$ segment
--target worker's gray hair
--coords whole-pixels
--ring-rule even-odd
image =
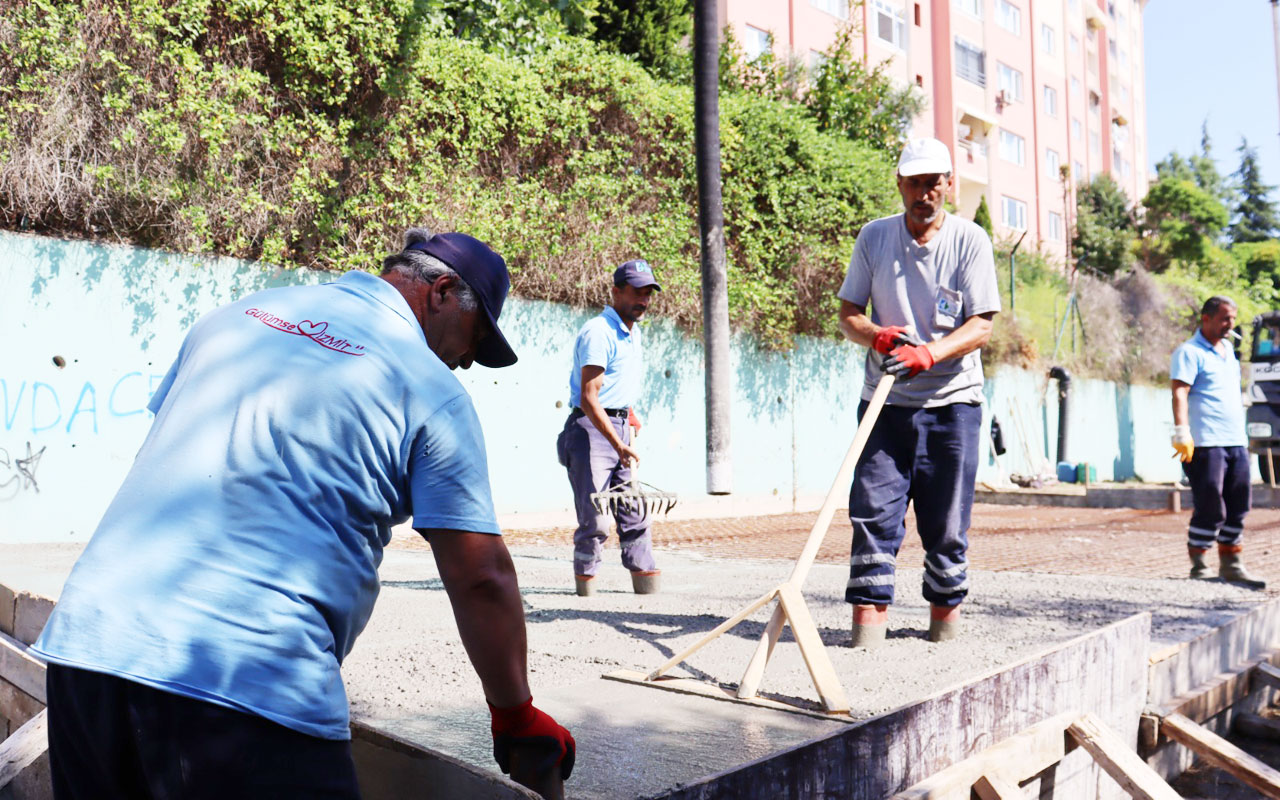
[[[1225,296],[1218,295],[1211,297],[1205,301],[1201,311],[1201,316],[1212,316],[1216,314],[1219,308],[1225,305],[1234,308],[1238,308],[1237,304],[1232,300]]]
[[[478,299],[472,288],[459,276],[457,272],[436,257],[417,249],[409,249],[411,245],[429,240],[433,235],[428,228],[416,227],[407,230],[404,236],[404,249],[400,252],[386,257],[383,262],[383,274],[393,272],[411,279],[431,283],[443,276],[451,276],[457,280],[456,295],[463,311],[473,311],[479,307]]]

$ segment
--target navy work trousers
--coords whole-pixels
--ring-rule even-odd
[[[560,464],[566,467],[573,494],[578,525],[574,533],[574,573],[583,576],[592,576],[596,574],[609,528],[609,515],[597,511],[590,499],[591,494],[631,482],[631,469],[621,464],[619,456],[610,443],[581,411],[575,409],[569,416],[557,440],[557,453]],[[621,503],[614,518],[621,547],[621,559],[624,566],[631,571],[652,571],[656,569],[650,534],[650,519],[638,503]],[[630,444],[630,429],[625,418],[609,416],[609,420],[624,443]]]
[[[1210,446],[1194,448],[1192,460],[1183,464],[1183,470],[1190,483],[1194,508],[1188,531],[1188,547],[1202,550],[1210,548],[1215,540],[1220,544],[1232,546],[1241,544],[1244,520],[1251,506],[1251,478],[1250,455],[1244,446],[1220,447]]]
[[[960,403],[928,408],[884,406],[857,463],[848,506],[853,530],[849,579],[845,599],[853,604],[889,604],[893,602],[897,554],[905,535],[905,518],[909,501],[914,508],[917,526],[926,553],[923,578],[923,595],[930,604],[949,607],[961,604],[967,593],[967,540],[978,461],[979,441],[982,414],[980,405]],[[859,405],[859,419],[866,412],[866,400]]]
[[[314,738],[254,715],[159,690],[110,675],[50,664],[47,673],[49,758],[55,800],[292,800],[299,797],[320,800],[359,800],[359,791],[349,742]]]

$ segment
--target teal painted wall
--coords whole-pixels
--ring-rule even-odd
[[[0,535],[5,541],[87,539],[127,471],[152,418],[144,406],[179,348],[185,329],[204,312],[261,288],[328,281],[328,273],[278,270],[240,261],[183,257],[139,249],[0,233],[0,333],[6,345],[0,362]],[[640,409],[647,423],[639,439],[642,479],[682,495],[682,513],[766,513],[818,506],[853,436],[862,374],[862,351],[843,343],[803,338],[789,354],[760,350],[748,336],[733,339],[732,456],[735,494],[712,502],[705,493],[703,362],[701,344],[660,318],[647,322],[647,377]],[[566,415],[572,337],[592,313],[513,297],[502,322],[521,359],[512,369],[460,371],[484,425],[495,500],[506,523],[562,520],[571,505],[567,482],[554,456],[554,441]],[[1079,380],[1074,382],[1072,458],[1093,463],[1100,479],[1176,480],[1177,463],[1167,458],[1171,419],[1167,390]],[[1002,472],[1031,472],[1056,456],[1056,385],[1044,376],[1004,366],[988,380],[986,416],[994,412],[1003,424],[1010,451],[996,461],[984,434],[980,480],[998,480]]]

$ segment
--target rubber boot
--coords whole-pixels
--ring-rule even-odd
[[[661,572],[657,570],[651,571],[631,571],[631,577],[634,593],[639,594],[654,594],[659,592],[660,588],[660,576]]]
[[[1188,552],[1191,560],[1190,579],[1201,580],[1210,578],[1209,568],[1206,560],[1207,550],[1193,547],[1188,547]]]
[[[856,648],[860,647],[869,649],[877,647],[885,641],[887,630],[887,604],[854,604],[852,612],[852,632],[851,647]]]
[[[1225,581],[1251,589],[1263,589],[1267,586],[1265,581],[1255,578],[1248,573],[1244,567],[1240,553],[1242,549],[1240,545],[1227,545],[1219,544],[1218,548],[1220,561],[1219,572],[1219,577]]]
[[[931,605],[930,614],[930,624],[927,636],[929,642],[940,642],[952,640],[958,635],[960,624],[960,605],[949,607],[945,606]]]
[[[595,588],[594,576],[575,575],[575,587],[577,595],[582,597],[593,596]]]

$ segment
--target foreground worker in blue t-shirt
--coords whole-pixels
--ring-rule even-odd
[[[219,309],[195,323],[149,406],[156,418],[127,477],[71,574],[35,650],[47,660],[50,757],[56,798],[358,798],[341,664],[368,620],[379,588],[377,572],[392,526],[409,519],[430,544],[465,646],[490,704],[496,758],[505,773],[514,759],[537,767],[516,779],[545,786],[571,772],[576,748],[570,733],[532,705],[526,673],[526,630],[516,575],[494,514],[481,429],[470,398],[451,370],[474,363],[503,368],[517,359],[496,324],[510,284],[504,260],[483,243],[464,234],[411,229],[402,252],[387,257],[381,277],[351,271],[332,284],[266,290]]]
[[[637,259],[621,264],[613,273],[611,304],[582,327],[575,341],[573,363],[570,375],[570,404],[572,409],[557,440],[558,461],[566,467],[574,498],[578,526],[574,533],[574,566],[576,593],[581,596],[593,595],[593,582],[608,533],[608,517],[593,506],[590,495],[632,482],[631,467],[639,459],[632,442],[632,429],[640,426],[633,408],[639,396],[644,372],[642,332],[638,322],[646,312],[655,291],[662,290],[647,261]],[[641,504],[622,503],[616,507],[615,518],[623,565],[631,572],[634,592],[644,594],[657,592],[659,575],[652,551],[649,516]]]
[[[1191,563],[1190,578],[1197,579],[1210,577],[1205,555],[1216,539],[1219,556],[1219,578],[1251,588],[1264,589],[1266,584],[1247,573],[1241,558],[1244,519],[1251,506],[1251,472],[1241,391],[1241,366],[1226,339],[1236,324],[1237,308],[1229,298],[1214,295],[1202,306],[1201,325],[1192,338],[1174,350],[1170,372],[1175,429],[1172,444],[1190,483],[1194,508],[1188,531],[1188,547]]]

